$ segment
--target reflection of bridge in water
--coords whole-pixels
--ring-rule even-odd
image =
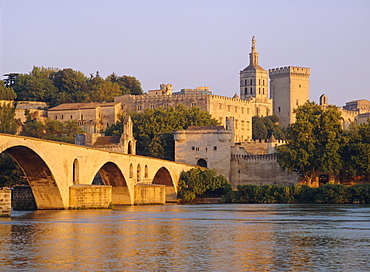
[[[0,134],[0,153],[5,152],[12,156],[22,168],[31,187],[38,209],[65,209],[69,207],[69,187],[75,184],[92,184],[95,176],[99,173],[105,185],[112,185],[112,204],[134,204],[134,190],[137,183],[166,185],[166,201],[175,201],[178,182],[181,172],[189,170],[192,166],[170,161],[135,155],[126,155],[70,144],[20,136]]]

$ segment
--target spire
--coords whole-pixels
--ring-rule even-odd
[[[256,40],[254,35],[252,38],[252,40],[251,53],[249,54],[250,58],[250,64],[248,65],[253,66],[257,65],[258,67],[258,55],[259,55],[256,50]]]

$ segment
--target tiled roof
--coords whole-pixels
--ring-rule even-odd
[[[102,103],[98,102],[91,102],[89,103],[67,103],[61,104],[57,106],[50,109],[48,110],[50,111],[69,110],[87,109],[91,109],[99,107],[104,107],[113,106],[119,103],[119,102]]]
[[[225,130],[224,126],[190,126],[186,129],[189,130]]]
[[[94,146],[99,146],[114,145],[118,145],[120,142],[120,136],[100,136],[102,137],[97,137],[96,142],[95,141]]]

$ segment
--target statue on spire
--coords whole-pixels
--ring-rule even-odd
[[[252,52],[256,50],[256,40],[254,35],[252,38],[252,49],[251,47],[252,51]]]

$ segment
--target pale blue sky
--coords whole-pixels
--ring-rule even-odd
[[[27,73],[35,66],[71,68],[88,75],[97,71],[104,77],[114,72],[118,75],[131,75],[140,79],[144,91],[158,88],[160,83],[172,83],[175,91],[184,88],[194,88],[198,86],[209,86],[214,94],[229,96],[239,93],[239,71],[248,65],[251,36],[256,36],[260,65],[265,69],[291,65],[311,68],[310,87],[310,99],[317,102],[320,95],[324,93],[329,97],[329,103],[341,106],[350,100],[370,99],[370,0],[296,0],[292,1],[204,0],[130,0],[0,0],[1,14],[0,74],[12,72]]]

